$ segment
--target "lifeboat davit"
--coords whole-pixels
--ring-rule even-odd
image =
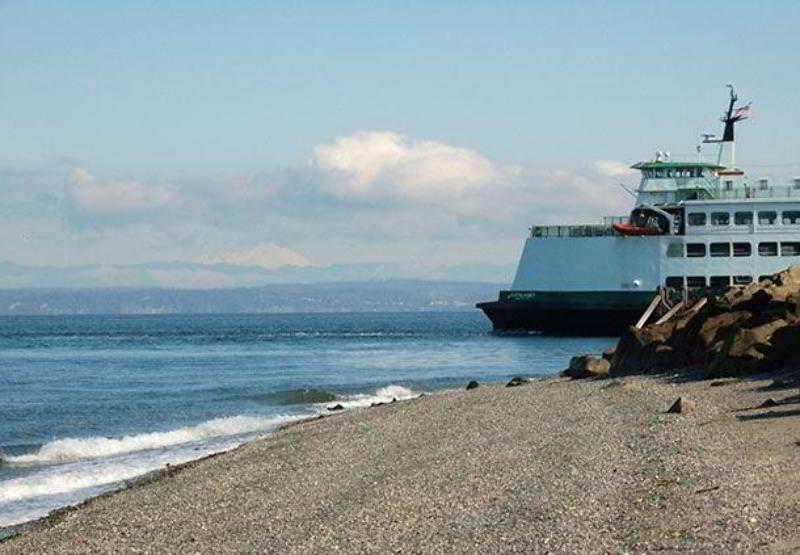
[[[635,226],[631,224],[617,223],[612,226],[614,230],[623,235],[630,236],[660,235],[663,233],[659,228]]]

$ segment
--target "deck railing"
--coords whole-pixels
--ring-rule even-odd
[[[727,190],[723,188],[716,190],[713,194],[715,198],[727,200],[752,199],[800,199],[800,188],[794,185],[786,186],[775,186],[771,185],[766,188],[763,188],[757,185],[751,185],[745,188],[736,188],[731,190]]]
[[[627,216],[608,216],[603,218],[603,224],[571,225],[549,225],[531,226],[529,235],[533,238],[578,238],[608,236],[612,236],[617,234],[611,226],[616,223],[625,223],[629,220]]]

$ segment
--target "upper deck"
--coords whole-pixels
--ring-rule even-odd
[[[707,133],[697,149],[697,161],[673,161],[667,152],[658,151],[652,160],[634,164],[631,168],[641,172],[641,179],[635,192],[636,200],[630,217],[606,217],[602,224],[531,226],[530,237],[539,239],[603,237],[621,234],[638,236],[689,235],[737,233],[800,233],[800,176],[783,183],[774,183],[766,178],[748,178],[735,164],[734,126],[751,115],[750,104],[735,107],[738,97],[730,85],[730,99],[722,120],[725,125],[721,139]],[[703,161],[702,148],[704,144],[714,144],[717,151],[714,161]]]

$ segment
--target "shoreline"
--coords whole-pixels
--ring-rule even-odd
[[[0,528],[0,544],[20,535],[57,522],[59,518],[101,498],[112,496],[171,476],[204,461],[236,451],[251,443],[268,440],[277,433],[307,422],[320,420],[338,416],[348,412],[379,408],[385,405],[415,401],[431,395],[445,394],[459,391],[449,388],[435,391],[424,391],[412,398],[377,403],[367,407],[355,407],[315,414],[311,413],[299,418],[282,423],[261,437],[247,440],[232,448],[208,454],[198,458],[175,464],[168,464],[164,467],[151,470],[140,475],[120,482],[109,490],[99,494],[88,497],[77,503],[55,508],[47,514],[37,518]],[[329,405],[336,404],[335,400],[325,404]]]
[[[18,532],[0,541],[0,550],[141,549],[148,545],[166,549],[257,549],[298,551],[331,547],[345,549],[376,548],[460,549],[471,551],[484,547],[566,550],[677,549],[800,549],[793,516],[800,508],[799,495],[790,491],[800,474],[796,388],[770,389],[776,374],[711,386],[712,380],[684,381],[678,377],[660,376],[574,381],[549,376],[512,389],[495,384],[388,404],[368,410],[351,410],[284,424],[268,436],[213,455],[153,472],[114,490],[18,526]],[[697,403],[692,414],[664,415],[670,401],[680,396]],[[778,407],[758,408],[761,401],[770,397],[789,399]],[[309,528],[325,527],[325,535],[309,537]],[[627,488],[637,492],[633,497],[619,493]],[[202,499],[201,507],[192,507],[193,499]]]

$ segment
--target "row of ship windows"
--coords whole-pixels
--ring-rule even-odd
[[[669,288],[681,289],[685,287],[688,288],[702,288],[706,287],[715,288],[724,288],[732,285],[747,285],[753,283],[753,277],[749,275],[739,275],[737,276],[710,276],[707,281],[706,276],[671,276],[666,278],[665,282],[665,286]],[[759,276],[759,281],[772,277],[768,275]]]
[[[688,224],[693,227],[706,226],[709,219],[712,226],[729,226],[731,221],[731,214],[728,212],[710,212],[710,219],[705,212],[694,212],[688,214],[687,219]],[[776,225],[779,220],[779,213],[773,210],[757,211],[758,224],[761,226]],[[800,225],[800,210],[788,210],[780,212],[780,220],[783,225]],[[742,211],[733,213],[733,219],[734,225],[744,226],[751,225],[754,220],[754,212],[750,211]]]
[[[707,248],[706,243],[686,243],[684,252],[684,243],[672,243],[667,247],[667,257],[705,257],[707,254],[712,257],[748,257],[752,255],[752,244],[747,242],[721,243],[710,243]],[[780,256],[800,256],[800,242],[760,242],[758,246],[758,255],[767,257],[778,256],[780,247]]]
[[[658,169],[643,170],[644,177],[651,178],[688,178],[693,177],[695,178],[704,176],[703,168],[676,168],[674,169],[660,168]]]

